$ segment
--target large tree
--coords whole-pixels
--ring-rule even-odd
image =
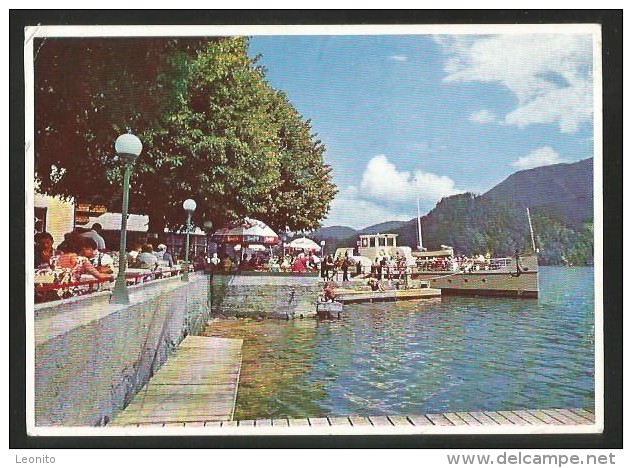
[[[174,104],[169,82],[170,70],[167,66],[170,55],[175,50],[191,51],[199,41],[157,38],[119,38],[115,39],[95,38],[43,38],[35,43],[34,57],[35,165],[37,183],[43,193],[88,199],[108,203],[120,202],[118,174],[118,164],[113,157],[113,142],[119,134],[130,130],[140,132],[155,125],[168,107]]]
[[[134,168],[130,201],[131,211],[149,214],[153,231],[160,232],[165,225],[178,226],[184,219],[181,202],[189,197],[198,201],[195,222],[211,221],[218,226],[247,215],[258,217],[276,228],[305,229],[318,226],[335,194],[329,169],[323,162],[324,147],[311,132],[310,124],[301,117],[283,94],[271,88],[265,80],[265,70],[247,55],[248,40],[244,38],[213,38],[205,40],[157,39],[108,39],[72,41],[49,40],[36,45],[36,174],[42,192],[87,198],[106,203],[116,210],[120,199],[120,167],[113,157],[112,144],[117,135],[128,130],[138,134],[145,147]]]
[[[323,162],[324,145],[312,133],[310,121],[303,119],[282,92],[275,92],[272,97],[272,115],[276,125],[279,148],[278,156],[280,165],[279,169],[280,175],[275,190],[266,195],[267,200],[261,200],[261,205],[271,207],[260,215],[276,228],[283,229],[287,226],[294,231],[310,230],[318,227],[317,221],[323,218],[327,214],[330,202],[337,193],[335,185],[331,182],[331,167]]]

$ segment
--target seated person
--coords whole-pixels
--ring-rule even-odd
[[[84,237],[81,241],[81,248],[80,255],[86,257],[90,262],[100,273],[107,274],[113,274],[113,266],[114,262],[112,257],[108,254],[100,251],[97,248],[97,242],[90,237]]]
[[[374,277],[370,277],[367,283],[370,287],[372,291],[381,291],[381,292],[385,290],[383,284],[378,279]]]
[[[157,259],[163,263],[164,265],[168,265],[170,268],[174,266],[174,261],[172,255],[168,252],[167,251],[167,246],[164,244],[159,244],[157,247],[157,256],[156,254]]]
[[[291,271],[294,272],[306,272],[307,270],[307,258],[304,256],[301,257],[300,254],[295,260],[293,264],[292,263]]]
[[[225,272],[226,271],[231,271],[233,267],[233,262],[229,256],[227,255],[222,261],[222,266]]]
[[[153,270],[157,267],[158,263],[158,259],[153,253],[153,247],[149,244],[145,244],[141,247],[141,251],[138,255],[136,259],[138,263],[140,268],[144,268]]]
[[[104,273],[100,272],[88,259],[87,255],[93,255],[94,250],[96,250],[96,241],[90,238],[78,237],[69,238],[64,248],[64,252],[56,257],[56,264],[58,268],[71,270],[72,281],[80,281],[83,274],[88,274],[100,280],[113,280],[113,274]]]
[[[128,252],[127,257],[127,267],[130,268],[139,268],[139,264],[138,257],[140,253],[142,248],[141,244],[134,244],[133,248]]]
[[[333,281],[329,281],[325,283],[324,290],[324,301],[327,302],[334,302],[336,297],[335,290],[335,284]]]
[[[47,232],[40,232],[35,235],[35,243],[34,252],[35,268],[47,267],[51,267],[51,260],[55,257],[57,253],[53,247],[53,238],[51,234]]]
[[[275,272],[279,272],[281,269],[277,258],[273,258],[270,264],[270,271]]]

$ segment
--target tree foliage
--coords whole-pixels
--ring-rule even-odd
[[[165,224],[175,228],[184,222],[183,199],[192,198],[199,204],[194,216],[196,222],[211,221],[217,227],[245,216],[257,217],[275,228],[306,229],[318,226],[336,192],[331,180],[330,169],[323,161],[324,146],[311,133],[310,123],[302,118],[283,93],[273,89],[265,80],[265,70],[247,55],[247,37],[201,39],[156,39],[138,40],[101,39],[76,41],[49,40],[39,45],[36,62],[36,177],[44,193],[83,197],[108,204],[115,211],[120,200],[121,167],[112,157],[112,145],[118,134],[130,130],[141,138],[145,147],[134,167],[130,199],[130,211],[150,214],[151,231],[160,231]]]

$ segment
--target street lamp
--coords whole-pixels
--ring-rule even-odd
[[[321,248],[321,257],[323,257],[324,259],[325,253],[325,240],[321,240],[320,242]]]
[[[111,302],[117,304],[129,304],[129,295],[126,284],[126,274],[125,276],[127,262],[126,243],[126,237],[129,197],[129,189],[132,167],[136,158],[139,156],[142,150],[142,143],[139,138],[132,134],[123,134],[118,137],[115,142],[115,150],[120,159],[125,164],[125,169],[123,183],[123,194],[119,252],[119,267],[114,289],[112,290]]]
[[[189,281],[189,241],[191,221],[191,217],[197,206],[195,201],[191,199],[184,200],[183,207],[185,211],[187,211],[186,237],[185,263],[185,269],[181,279],[187,282]]]

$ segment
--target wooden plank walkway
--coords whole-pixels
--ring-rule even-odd
[[[437,413],[413,416],[368,416],[326,417],[295,419],[288,418],[228,421],[198,421],[191,423],[183,421],[176,425],[183,427],[210,427],[214,428],[229,427],[245,427],[249,428],[264,427],[278,427],[291,428],[312,427],[316,428],[337,427],[358,427],[363,428],[379,427],[409,429],[417,427],[446,427],[485,426],[489,427],[526,426],[546,426],[550,425],[563,426],[595,425],[595,416],[593,410],[574,408],[572,409],[559,409],[500,411]],[[171,427],[175,425],[167,422],[158,425],[166,427]],[[135,424],[140,427],[156,426],[156,424]]]
[[[176,351],[150,381],[133,399],[130,403],[112,422],[111,426],[121,426],[155,424],[166,426],[204,426],[211,422],[229,421],[233,419],[234,410],[242,359],[241,351],[243,340],[212,337],[188,336],[181,342]]]

